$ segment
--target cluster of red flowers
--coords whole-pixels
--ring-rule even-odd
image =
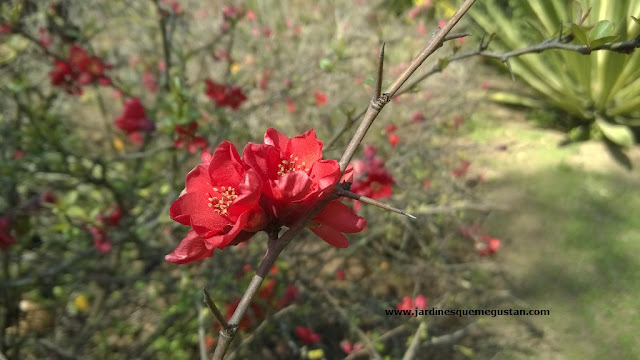
[[[318,140],[313,129],[301,135],[290,138],[274,129],[268,129],[265,135],[263,144],[248,143],[241,158],[234,146],[227,141],[222,142],[211,155],[205,152],[201,154],[203,163],[195,167],[187,176],[184,192],[170,207],[170,216],[174,221],[193,227],[174,251],[165,257],[167,261],[179,264],[189,263],[212,256],[214,249],[220,249],[246,241],[259,231],[277,229],[281,226],[291,226],[298,221],[315,202],[330,195],[340,180],[340,167],[336,160],[322,160],[322,142]],[[343,233],[354,233],[362,231],[366,225],[366,219],[356,215],[339,200],[333,200],[318,213],[306,227],[331,245],[341,248],[347,247],[349,243]]]
[[[174,141],[174,145],[177,149],[181,149],[186,147],[190,154],[196,153],[194,152],[199,148],[204,151],[207,147],[207,143],[204,137],[195,135],[198,126],[197,122],[193,121],[186,126],[180,125],[176,125],[174,129],[178,136]]]
[[[501,246],[501,242],[498,238],[493,238],[481,231],[480,226],[476,224],[470,227],[461,227],[460,230],[464,237],[474,240],[474,245],[479,256],[494,255]]]
[[[376,155],[377,150],[375,146],[371,145],[365,147],[364,152],[364,160],[356,160],[353,162],[354,172],[354,178],[351,187],[352,192],[368,197],[375,200],[380,199],[387,198],[392,195],[392,186],[395,182],[391,174],[386,170],[384,160]],[[360,207],[360,201],[354,201],[354,208],[357,212]]]
[[[94,246],[99,252],[106,253],[110,251],[112,247],[112,243],[108,238],[106,233],[105,228],[110,227],[116,227],[122,217],[122,213],[119,207],[115,206],[108,215],[97,215],[97,221],[103,226],[93,226],[88,229],[92,235],[94,242]]]
[[[452,175],[455,179],[456,178],[460,177],[466,174],[471,164],[470,162],[466,160],[461,160],[460,165],[456,168],[452,170]]]
[[[321,340],[321,339],[320,335],[314,332],[311,328],[307,328],[298,326],[299,327],[296,327],[295,331],[297,335],[304,344],[309,345],[313,344]]]
[[[144,107],[138,98],[133,97],[125,100],[123,112],[121,116],[115,119],[115,126],[126,132],[129,137],[135,144],[140,145],[142,141],[142,136],[140,132],[150,132],[155,130],[155,125],[151,120],[146,117],[146,113]]]
[[[414,309],[422,310],[426,309],[428,304],[426,297],[422,295],[417,295],[414,300],[410,297],[403,297],[402,302],[396,305],[396,309],[399,310],[416,310]]]
[[[205,80],[206,88],[205,92],[207,96],[216,102],[217,106],[224,107],[229,107],[234,110],[238,109],[239,107],[247,98],[240,87],[234,87],[217,83],[209,79]]]
[[[82,86],[96,82],[102,85],[111,85],[111,80],[104,74],[104,70],[109,68],[110,65],[103,63],[101,59],[95,56],[89,56],[86,50],[75,44],[70,47],[68,58],[65,61],[57,59],[54,62],[54,68],[49,74],[52,85],[63,88],[69,95],[78,95],[82,94]]]
[[[221,25],[221,30],[224,34],[230,29],[232,24],[235,23],[243,17],[244,17],[247,11],[243,8],[238,6],[230,5],[224,5],[222,11],[223,17],[223,21]]]

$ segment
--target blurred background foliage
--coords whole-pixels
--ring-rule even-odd
[[[211,350],[218,329],[202,303],[202,286],[228,315],[243,292],[266,249],[266,236],[258,235],[249,244],[221,251],[201,263],[178,267],[163,260],[187,231],[169,219],[168,208],[184,187],[185,174],[199,162],[198,152],[175,144],[193,121],[211,149],[224,139],[242,147],[247,141],[261,142],[265,129],[274,127],[293,137],[313,127],[325,144],[325,158],[339,159],[358,115],[370,103],[379,43],[387,41],[386,82],[398,75],[423,46],[426,36],[453,11],[453,1],[322,3],[249,1],[231,4],[196,1],[11,1],[0,4],[0,132],[2,139],[0,170],[0,227],[2,244],[0,278],[0,351],[9,358],[190,359],[199,356],[201,346]],[[391,358],[401,357],[421,321],[428,325],[420,353],[432,358],[465,359],[474,354],[494,354],[500,342],[470,329],[483,322],[469,317],[412,319],[384,315],[384,309],[395,309],[404,297],[426,296],[430,307],[459,308],[524,307],[495,291],[504,273],[486,257],[489,236],[481,225],[496,209],[479,194],[486,177],[472,160],[479,147],[462,136],[474,125],[466,122],[488,94],[477,64],[450,63],[442,73],[419,84],[390,104],[370,130],[364,145],[373,145],[395,180],[392,198],[382,200],[421,217],[417,222],[364,205],[359,213],[369,220],[369,230],[351,237],[351,247],[338,251],[312,236],[298,238],[284,253],[254,304],[234,351],[236,358],[299,359],[349,357],[345,345],[370,341],[367,347]],[[75,45],[102,62],[108,82],[92,81],[81,85],[81,95],[52,84],[55,60],[67,61]],[[127,99],[138,98],[155,129],[137,133],[117,128],[115,118],[122,117]],[[206,95],[205,79],[240,89],[247,99],[236,109],[218,104]],[[297,336],[296,327],[311,327],[322,339],[307,345]],[[465,41],[447,42],[439,55],[443,59],[458,51]],[[610,124],[632,115],[623,112],[605,120]],[[530,18],[534,14],[521,10],[513,20]],[[501,144],[494,151],[503,152],[509,145]],[[624,62],[638,61],[636,54]],[[612,113],[598,110],[599,117]]]
[[[606,51],[597,51],[588,56],[574,52],[555,50],[546,52],[544,57],[532,54],[509,59],[509,68],[513,73],[537,93],[533,98],[524,95],[496,94],[495,99],[520,105],[539,107],[551,106],[559,111],[556,116],[546,118],[546,125],[566,131],[570,141],[586,140],[590,138],[603,139],[618,146],[628,147],[635,143],[639,134],[640,124],[640,61],[640,53],[625,54]],[[534,2],[489,0],[477,3],[471,11],[471,17],[486,32],[495,35],[491,44],[492,49],[500,51],[520,49],[550,39],[565,43],[585,45],[594,49],[606,42],[634,40],[640,33],[640,24],[635,16],[640,15],[640,3],[631,0],[615,1],[602,0]]]

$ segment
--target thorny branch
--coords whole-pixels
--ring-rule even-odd
[[[212,360],[219,360],[223,359],[237,331],[237,327],[267,274],[279,255],[292,239],[300,233],[314,216],[331,201],[337,198],[337,194],[328,194],[316,201],[302,218],[278,238],[276,233],[270,233],[267,252],[256,273],[252,279],[238,306],[229,321],[230,329],[220,331],[220,336]],[[466,0],[443,28],[435,33],[421,53],[413,60],[409,66],[391,85],[386,92],[372,100],[362,122],[357,130],[339,162],[341,173],[344,173],[356,150],[371,125],[384,106],[425,60],[442,45],[446,36],[476,0]]]

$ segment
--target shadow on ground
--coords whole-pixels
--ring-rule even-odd
[[[547,347],[539,353],[535,352],[526,354],[529,358],[581,359],[586,358],[635,358],[640,319],[637,300],[640,296],[640,216],[640,198],[637,194],[640,182],[637,174],[616,170],[601,154],[599,145],[590,145],[576,152],[569,149],[566,156],[546,156],[550,160],[539,163],[532,169],[524,162],[488,166],[498,170],[493,179],[487,183],[488,198],[510,210],[491,214],[485,225],[490,234],[502,237],[504,246],[496,261],[504,267],[506,286],[518,298],[532,309],[550,309],[551,316],[531,318],[532,323],[542,331]],[[535,146],[525,158],[534,157],[545,151],[545,146]],[[589,159],[600,159],[601,166],[593,166]]]

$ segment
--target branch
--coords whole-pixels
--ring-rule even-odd
[[[416,353],[418,349],[419,341],[420,338],[422,333],[426,330],[426,322],[422,321],[414,334],[411,342],[404,355],[402,360],[411,360],[415,358]]]
[[[417,219],[415,216],[408,213],[403,210],[399,209],[365,196],[357,194],[347,190],[337,187],[335,191],[336,194],[342,197],[345,197],[360,201],[364,203],[373,205],[383,209],[397,213],[408,217],[413,219]]]
[[[443,28],[437,30],[424,49],[414,59],[408,67],[389,87],[380,97],[372,99],[362,121],[339,162],[341,171],[343,173],[353,157],[357,148],[362,141],[369,128],[382,109],[391,99],[400,88],[427,58],[437,50],[443,43],[447,34],[451,31],[454,26],[468,10],[476,0],[465,0],[465,1]]]
[[[220,337],[213,356],[212,360],[222,360],[227,350],[237,331],[237,326],[240,322],[248,308],[253,298],[258,291],[262,282],[275,262],[277,258],[282,251],[290,242],[295,237],[305,228],[307,223],[331,201],[336,199],[335,195],[331,194],[319,199],[307,210],[306,214],[284,233],[281,237],[277,238],[277,232],[270,233],[267,251],[257,271],[240,301],[234,313],[229,321],[230,329],[220,331]]]
[[[241,343],[238,347],[239,348],[246,346],[252,342],[256,335],[263,331],[269,323],[269,319],[265,319],[253,332],[243,339]],[[292,304],[281,309],[272,316],[270,320],[276,320],[294,310],[298,307],[296,306],[298,305]],[[237,351],[235,351],[228,355],[228,360],[235,359]]]
[[[536,44],[520,49],[500,53],[488,51],[481,46],[480,51],[476,51],[476,54],[479,55],[500,60],[500,61],[505,62],[511,57],[532,53],[539,53],[546,50],[557,49],[577,52],[584,55],[587,55],[594,51],[608,50],[611,51],[628,54],[632,52],[637,48],[640,48],[640,35],[632,40],[605,44],[592,48],[587,45],[568,44],[562,42],[555,38],[545,40],[538,44]]]
[[[229,321],[230,329],[220,330],[220,337],[213,356],[212,360],[222,360],[225,355],[232,340],[237,332],[237,326],[240,322],[263,281],[282,250],[305,228],[307,223],[331,201],[338,197],[333,194],[329,194],[316,201],[300,219],[279,238],[277,238],[277,233],[270,233],[267,252],[256,273],[252,279],[237,308]],[[456,12],[442,30],[437,31],[420,54],[414,59],[405,72],[398,77],[384,94],[377,98],[372,99],[363,120],[353,137],[339,162],[341,171],[343,173],[369,128],[384,106],[397,91],[426,59],[442,45],[446,36],[460,19],[468,10],[475,0],[465,0],[464,4]]]

